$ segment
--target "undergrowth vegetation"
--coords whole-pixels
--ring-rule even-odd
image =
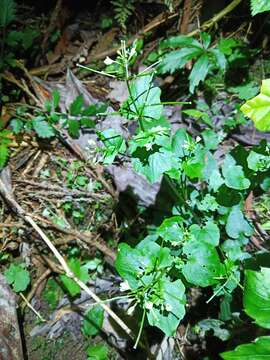
[[[251,72],[252,56],[259,54],[260,50],[249,48],[247,41],[239,38],[218,36],[206,31],[199,31],[196,36],[174,35],[158,41],[155,47],[144,56],[144,42],[138,38],[129,47],[123,40],[115,58],[107,57],[103,64],[78,65],[77,71],[88,70],[98,76],[112,79],[124,85],[127,96],[113,112],[106,100],[86,106],[82,93],[73,100],[66,112],[61,111],[61,94],[56,89],[44,104],[43,108],[21,103],[17,106],[8,127],[2,126],[0,133],[0,169],[7,167],[14,138],[32,135],[40,143],[62,140],[62,130],[72,139],[79,139],[84,130],[93,133],[97,140],[89,143],[86,159],[69,162],[59,157],[54,159],[54,171],[58,179],[76,194],[82,195],[82,200],[65,199],[58,213],[53,206],[45,208],[42,214],[60,228],[68,229],[71,223],[82,227],[91,210],[83,194],[104,188],[101,180],[90,181],[84,167],[104,166],[109,168],[116,164],[131,164],[133,171],[151,183],[165,186],[168,203],[154,221],[143,208],[139,209],[139,215],[143,220],[135,236],[124,229],[127,235],[116,242],[111,234],[107,236],[108,244],[118,249],[112,272],[122,277],[116,296],[99,299],[85,311],[80,333],[87,339],[95,337],[102,328],[107,308],[103,305],[120,299],[127,302],[125,318],[136,319],[132,336],[134,350],[138,347],[151,356],[145,333],[150,326],[157,327],[167,338],[176,336],[179,326],[186,323],[186,317],[192,317],[191,294],[194,288],[203,294],[204,306],[210,309],[208,318],[193,322],[193,334],[217,337],[224,343],[215,355],[223,359],[261,359],[270,357],[270,267],[269,244],[258,245],[256,237],[257,221],[251,213],[256,211],[250,207],[250,198],[256,197],[254,208],[261,214],[263,234],[270,230],[268,215],[269,211],[270,165],[270,145],[265,138],[246,144],[247,140],[236,142],[239,137],[238,130],[252,126],[254,131],[270,132],[270,79],[262,79],[262,84],[254,80]],[[63,251],[64,258],[61,271],[47,282],[42,296],[51,310],[55,310],[64,293],[73,301],[77,299],[88,284],[107,271],[103,256],[99,252],[94,256],[87,254],[77,246],[70,246]],[[16,66],[15,55],[17,45],[22,44],[25,51],[33,46],[33,40],[40,35],[35,29],[12,30],[10,26],[15,17],[15,3],[11,0],[0,0],[0,27],[2,39],[0,68],[4,71]],[[23,297],[31,288],[31,273],[25,261],[14,261],[8,251],[0,251],[0,262],[3,266],[5,278],[15,292]],[[125,34],[129,17],[135,12],[136,1],[112,0],[111,4],[116,15],[116,20]],[[132,130],[125,136],[113,127],[102,129],[100,125],[106,116],[121,117]],[[179,88],[185,90],[185,96],[170,97],[170,93],[164,93],[162,79],[169,76],[181,83]],[[109,350],[102,342],[86,348],[87,359],[108,359]],[[95,226],[83,230],[95,230],[106,213],[104,209],[109,200],[97,198],[100,204],[95,206]],[[252,16],[270,10],[269,0],[255,1],[250,3]],[[229,109],[219,122],[221,110],[205,100],[209,94],[216,100],[219,96]],[[177,117],[188,121],[185,127],[183,121],[175,128],[168,115],[168,107],[177,113]],[[41,174],[42,179],[50,178],[51,173],[44,170]],[[174,3],[166,0],[165,5],[173,12]],[[240,345],[232,340],[241,333]],[[233,78],[237,72],[241,73],[241,81]],[[46,321],[42,315],[36,314],[40,322]],[[246,328],[253,333],[245,337]],[[59,261],[58,253],[49,246]]]

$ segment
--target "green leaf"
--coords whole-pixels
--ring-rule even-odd
[[[24,124],[22,120],[18,119],[12,119],[10,124],[14,133],[17,134],[18,134],[22,131],[23,127]]]
[[[118,134],[112,129],[107,129],[102,132],[98,133],[98,134],[100,138],[103,142],[105,146],[105,149],[102,149],[103,155],[103,163],[104,165],[108,165],[112,164],[115,158],[118,154],[120,152],[124,153],[126,149],[126,146],[125,141],[122,136]]]
[[[238,94],[239,99],[243,100],[247,100],[257,95],[259,90],[259,89],[255,82],[248,82],[248,83],[233,87],[228,88],[228,89],[230,92]]]
[[[191,225],[189,229],[192,236],[193,235],[198,242],[202,242],[213,245],[213,246],[217,246],[219,243],[220,234],[218,226],[213,222],[212,221],[208,221],[205,226],[201,228],[199,225],[195,224]]]
[[[221,353],[221,357],[225,360],[270,360],[270,336],[264,336],[257,338],[254,342],[247,344],[243,344],[239,346],[237,346],[235,350]]]
[[[221,328],[226,324],[222,321],[217,319],[206,319],[198,322],[197,326],[200,328],[200,335],[204,337],[207,332],[212,331],[213,331],[213,335],[224,341],[228,340],[230,337],[230,332],[225,328]]]
[[[153,86],[152,81],[152,75],[145,75],[137,78],[131,85],[131,95],[127,101],[129,105],[130,110],[137,116],[143,117],[145,122],[155,119],[159,120],[162,114],[163,108],[162,104],[160,104],[160,98],[161,92],[160,88]]]
[[[21,292],[25,290],[28,286],[30,282],[30,276],[29,272],[25,269],[25,265],[23,264],[11,264],[8,269],[4,272],[4,274],[8,283],[13,285],[13,290],[16,292]]]
[[[247,158],[248,165],[249,169],[250,169],[256,172],[261,171],[267,171],[270,167],[270,156],[267,156],[263,154],[258,153],[252,150],[251,150]]]
[[[263,80],[259,95],[249,100],[244,104],[242,105],[241,110],[243,113],[253,121],[256,128],[261,131],[270,131],[270,79]]]
[[[0,10],[1,8],[0,15],[0,27],[5,27],[15,19],[16,5],[15,1],[11,0],[0,0]]]
[[[8,148],[6,144],[0,144],[0,169],[2,169],[5,165],[7,161],[9,154]]]
[[[173,336],[176,331],[180,321],[185,315],[185,305],[186,301],[185,292],[185,288],[181,280],[177,280],[172,283],[169,278],[164,275],[159,282],[159,289],[161,298],[163,298],[163,309],[154,307],[147,312],[147,317],[150,325],[159,327],[167,336]]]
[[[83,323],[82,331],[85,336],[93,336],[99,333],[102,327],[104,319],[104,311],[102,307],[98,305],[94,305],[96,306],[90,306],[90,309],[85,313]]]
[[[178,129],[173,136],[172,141],[172,150],[175,155],[179,157],[184,157],[186,154],[187,156],[187,151],[185,149],[185,145],[191,141],[191,137],[187,132],[185,129],[181,128],[182,129]]]
[[[251,3],[251,12],[252,16],[256,16],[255,15],[266,11],[270,11],[270,4],[269,0],[251,0],[250,5]]]
[[[225,57],[223,52],[218,48],[214,48],[209,50],[211,54],[213,54],[215,61],[219,69],[223,72],[225,71],[227,60],[226,62],[226,57]]]
[[[219,282],[218,278],[222,273],[222,266],[217,252],[213,245],[195,240],[191,240],[185,245],[183,249],[183,253],[187,256],[187,261],[182,270],[186,280],[192,284],[203,287],[213,285]]]
[[[238,165],[236,165],[236,162],[234,158],[229,154],[227,154],[223,163],[222,168],[222,173],[225,179],[225,184],[230,188],[238,190],[243,190],[249,188],[250,184],[250,181],[245,177],[242,166]]]
[[[243,214],[238,205],[234,206],[233,206],[229,214],[226,225],[226,233],[232,238],[236,239],[243,235],[248,237],[252,235],[253,233],[253,229],[246,219],[245,219]]]
[[[201,133],[204,141],[205,147],[206,149],[211,150],[216,150],[221,139],[220,138],[219,134],[218,134],[214,131],[210,129],[206,129]]]
[[[183,220],[180,216],[174,216],[164,220],[157,230],[157,235],[161,237],[166,241],[170,242],[174,245],[176,245],[181,244],[181,243],[183,239],[183,231],[179,224],[181,224]]]
[[[83,95],[79,95],[71,104],[69,110],[70,115],[75,116],[77,116],[81,114],[82,109],[84,101],[83,99]]]
[[[208,48],[211,42],[211,35],[205,32],[203,32],[199,35],[201,35],[202,43],[203,43],[203,47],[206,49]]]
[[[244,295],[243,300],[245,312],[252,318],[255,320],[258,325],[265,328],[270,329],[270,268],[262,267],[260,271],[246,270],[245,272]]]
[[[165,73],[169,72],[172,73],[182,68],[186,63],[194,58],[199,56],[203,51],[202,49],[198,48],[183,48],[183,49],[170,52],[166,54],[163,60],[159,66],[158,69],[161,73]]]
[[[78,279],[85,283],[90,279],[90,275],[88,274],[88,270],[87,263],[83,265],[81,263],[79,259],[72,258],[68,261],[68,265],[70,269],[75,275]],[[67,289],[71,296],[75,296],[79,294],[80,294],[81,290],[78,284],[73,280],[67,276],[65,275],[61,275],[60,277],[64,285]]]
[[[33,127],[37,134],[40,138],[47,138],[54,137],[55,135],[55,131],[53,127],[42,117],[41,118],[40,116],[33,119],[32,122]]]
[[[78,138],[80,134],[80,124],[79,120],[73,119],[68,119],[67,123],[68,127],[68,131],[69,135],[73,138]]]
[[[108,358],[108,348],[106,345],[100,344],[96,344],[98,345],[93,345],[88,347],[86,351],[87,352],[88,358],[87,360],[107,360]]]
[[[207,54],[202,54],[199,58],[195,63],[189,76],[190,84],[189,89],[192,94],[194,93],[194,89],[198,86],[199,83],[205,79],[210,69],[211,65],[209,61],[209,58]]]

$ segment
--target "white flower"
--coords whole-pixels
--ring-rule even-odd
[[[114,63],[115,61],[111,59],[111,58],[107,56],[104,61],[105,66],[106,65],[110,65]]]
[[[145,307],[147,310],[151,310],[153,307],[153,303],[149,301],[145,303]]]
[[[145,146],[146,150],[149,151],[152,149],[152,145],[154,144],[150,143],[147,143]]]
[[[124,282],[120,283],[120,291],[123,292],[131,289],[130,288],[130,287],[127,281],[125,280]]]
[[[137,305],[137,303],[134,304],[134,305],[128,308],[127,313],[128,315],[132,315]]]
[[[171,312],[172,310],[172,306],[170,304],[166,304],[165,307],[166,311]]]

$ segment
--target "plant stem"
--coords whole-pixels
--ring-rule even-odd
[[[145,310],[144,308],[142,318],[139,331],[138,334],[135,344],[133,348],[136,349],[138,344],[139,343],[143,328],[145,319],[146,312],[146,308]]]

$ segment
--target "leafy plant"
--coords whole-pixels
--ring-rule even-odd
[[[142,309],[141,324],[136,344],[137,346],[146,318],[150,325],[157,326],[168,336],[173,335],[185,314],[186,290],[191,286],[212,287],[213,293],[208,302],[217,297],[226,301],[229,308],[234,290],[240,285],[240,275],[243,268],[243,261],[251,256],[243,250],[253,232],[253,227],[245,216],[243,210],[244,201],[250,191],[257,188],[265,180],[269,178],[270,170],[269,146],[264,140],[249,151],[240,146],[227,153],[218,164],[214,154],[222,138],[211,129],[212,124],[208,117],[204,119],[208,127],[202,134],[202,138],[194,138],[184,129],[179,129],[173,133],[167,120],[163,114],[163,104],[160,100],[160,89],[153,84],[154,73],[151,68],[134,76],[129,73],[128,66],[134,50],[127,50],[122,43],[122,48],[116,60],[119,66],[121,77],[125,76],[129,97],[122,103],[119,113],[137,124],[137,131],[126,141],[118,134],[106,131],[100,137],[104,144],[105,160],[113,161],[124,152],[130,157],[135,170],[146,177],[152,183],[160,181],[162,177],[174,196],[174,205],[171,216],[167,216],[158,228],[134,247],[124,243],[120,244],[115,267],[124,280],[123,289],[131,300],[130,314],[137,305]],[[185,44],[193,44],[188,50],[197,51],[198,44],[194,45],[194,39],[181,38]],[[209,46],[210,38],[204,37],[205,47]],[[179,44],[178,37],[175,43]]]
[[[227,352],[222,353],[221,356],[224,360],[232,360],[236,359],[240,360],[253,359],[259,360],[270,359],[270,337],[268,336],[263,336],[258,338],[253,342],[254,343],[239,345],[235,350]]]
[[[256,128],[261,131],[270,131],[270,79],[263,80],[259,95],[258,95],[253,98],[249,100],[244,104],[242,105],[241,109],[243,113],[253,121]]]
[[[96,344],[98,345],[89,346],[86,351],[88,356],[87,360],[107,360],[108,358],[108,349],[106,345],[100,344]]]
[[[97,335],[100,331],[101,330],[104,318],[104,310],[99,306],[90,306],[90,309],[86,311],[83,322],[82,331],[85,336],[92,336]]]
[[[110,1],[114,8],[115,18],[124,31],[126,30],[126,22],[133,12],[135,8],[134,5],[134,0],[127,0],[129,1],[121,0],[112,0]]]
[[[172,51],[166,52],[164,57],[158,68],[159,72],[164,73],[168,72],[172,73],[182,68],[190,61],[195,60],[189,78],[190,84],[189,89],[192,94],[201,81],[204,81],[206,77],[213,69],[217,69],[224,73],[226,65],[226,58],[224,54],[223,48],[217,45],[210,47],[211,41],[211,36],[206,33],[201,33],[201,42],[191,37],[182,35],[170,38],[161,43],[161,49],[172,49]]]
[[[25,291],[30,283],[30,276],[29,272],[25,269],[25,265],[23,264],[15,264],[13,262],[5,272],[4,274],[8,283],[12,285],[15,292],[21,292]]]

